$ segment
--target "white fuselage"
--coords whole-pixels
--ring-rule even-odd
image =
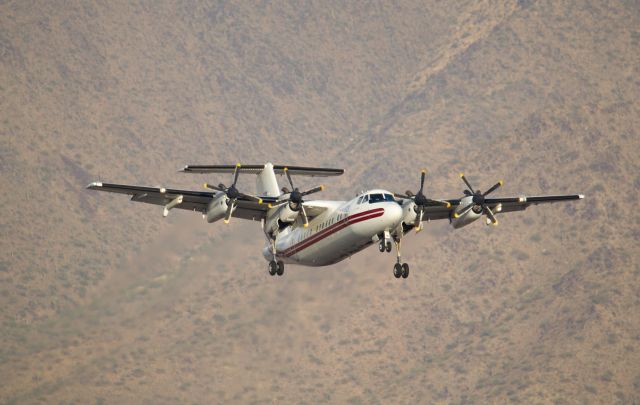
[[[348,257],[372,244],[387,231],[397,228],[402,220],[403,214],[402,208],[396,201],[363,201],[362,197],[374,194],[385,194],[391,196],[389,192],[382,190],[377,190],[362,194],[350,201],[335,201],[328,204],[324,203],[327,208],[323,213],[312,220],[307,228],[298,225],[287,227],[278,234],[275,241],[276,253],[276,259],[284,262],[310,266],[323,266],[336,263]],[[263,252],[265,259],[269,261],[274,258],[268,245]]]

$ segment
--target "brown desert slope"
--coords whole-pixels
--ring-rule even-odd
[[[271,3],[73,2],[0,1],[0,207],[0,322],[0,403],[640,403],[640,218],[634,205],[640,186],[640,9],[635,1],[589,2],[516,1]],[[257,223],[206,224],[196,213],[174,212],[164,221],[158,208],[83,189],[90,180],[196,188],[204,181],[224,181],[228,178],[175,173],[186,163],[233,163],[237,161],[338,166],[346,169],[346,176],[329,180],[323,198],[347,198],[367,186],[403,191],[417,188],[420,167],[429,168],[427,191],[431,197],[460,197],[463,186],[456,174],[461,170],[482,189],[504,178],[503,194],[585,193],[588,198],[577,203],[530,208],[526,212],[501,216],[497,229],[476,223],[455,232],[444,220],[427,224],[424,232],[406,239],[403,254],[412,267],[410,279],[399,281],[391,276],[392,256],[369,250],[337,265],[316,270],[290,265],[284,278],[270,278],[260,253],[264,241]],[[251,192],[254,179],[246,176],[240,184]]]

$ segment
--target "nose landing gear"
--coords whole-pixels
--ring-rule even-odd
[[[409,265],[406,263],[401,263],[401,246],[400,239],[394,241],[396,246],[397,254],[397,262],[394,266],[393,273],[395,278],[399,278],[401,277],[406,279],[409,275]]]
[[[382,252],[391,252],[392,248],[392,239],[390,234],[388,230],[384,232],[384,237],[380,238],[379,245],[379,251]]]

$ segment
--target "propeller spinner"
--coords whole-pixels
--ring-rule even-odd
[[[430,199],[425,196],[423,192],[425,179],[427,170],[422,168],[421,173],[420,188],[418,192],[414,195],[411,191],[407,190],[405,194],[398,194],[394,193],[394,196],[405,199],[411,199],[415,204],[417,216],[414,225],[416,232],[422,231],[422,223],[425,207],[431,205],[439,205],[447,207],[452,206],[449,202]]]
[[[227,203],[228,205],[225,215],[224,220],[225,225],[229,223],[231,215],[237,204],[238,197],[244,200],[253,201],[262,204],[262,200],[260,198],[242,193],[236,188],[236,186],[240,172],[241,164],[237,162],[233,175],[233,183],[228,187],[221,183],[217,186],[212,185],[205,183],[204,187],[209,189],[224,192],[228,199]]]
[[[473,191],[474,189],[466,178],[463,173],[459,173],[461,178],[467,187],[465,194],[472,197],[472,203],[465,207],[460,212],[454,213],[454,217],[457,218],[463,216],[475,207],[480,207],[482,213],[486,215],[489,220],[493,225],[499,224],[493,212],[485,203],[485,197],[503,185],[503,181],[501,180],[483,193],[479,190]]]

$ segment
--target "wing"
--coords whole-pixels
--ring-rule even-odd
[[[176,208],[206,213],[209,202],[223,193],[219,192],[195,191],[164,188],[158,188],[94,182],[87,186],[88,189],[131,195],[131,201],[148,203],[167,207],[174,202],[181,201],[171,208]],[[267,204],[261,204],[251,201],[246,201],[238,198],[237,206],[232,215],[234,217],[255,220],[259,220],[265,217],[268,209]],[[265,202],[269,202],[270,198],[266,198]]]
[[[486,198],[485,202],[496,214],[524,210],[532,205],[534,205],[570,201],[583,199],[585,195],[548,195],[546,196],[530,196],[491,198]],[[450,219],[453,211],[460,203],[461,199],[449,199],[447,200],[442,200],[450,203],[451,207],[448,208],[440,205],[426,206],[424,214],[424,220]],[[495,210],[500,204],[501,210],[497,212]]]

